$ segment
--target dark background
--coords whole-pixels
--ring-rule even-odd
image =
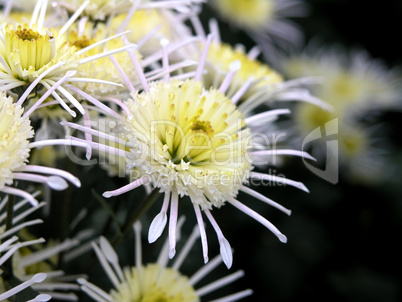
[[[235,251],[233,269],[244,269],[246,276],[232,287],[233,291],[249,287],[254,290],[254,295],[244,301],[392,301],[402,301],[401,284],[401,246],[399,242],[402,229],[402,188],[400,167],[402,163],[402,136],[400,132],[402,115],[400,111],[384,111],[378,115],[377,122],[385,126],[383,135],[388,139],[388,165],[394,171],[390,178],[383,175],[375,176],[380,180],[375,184],[357,184],[345,179],[340,170],[340,182],[336,185],[330,184],[314,175],[297,158],[286,166],[278,170],[289,178],[303,181],[310,190],[309,194],[290,188],[257,188],[258,191],[293,210],[290,217],[256,200],[248,200],[247,204],[274,223],[288,238],[288,244],[283,244],[261,225],[229,206],[213,213]],[[307,41],[314,37],[325,43],[364,48],[375,58],[383,60],[390,68],[402,64],[402,1],[394,0],[378,1],[348,0],[309,0],[310,12],[309,17],[294,19],[305,33]],[[239,41],[247,45],[255,45],[245,34],[220,21],[222,39],[230,42]],[[214,12],[207,8],[203,12],[204,18],[213,16]]]

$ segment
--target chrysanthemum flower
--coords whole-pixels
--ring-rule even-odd
[[[277,0],[214,0],[209,2],[212,7],[217,10],[221,17],[228,22],[245,31],[263,48],[264,54],[270,60],[271,64],[275,62],[275,49],[274,45],[281,46],[288,43],[293,43],[298,44],[301,40],[302,34],[298,27],[288,18],[291,17],[300,17],[306,15],[306,7],[302,0],[287,0],[283,1]]]
[[[115,122],[116,134],[97,131],[88,127],[70,123],[63,124],[104,139],[103,143],[90,142],[75,138],[74,141],[90,144],[94,148],[125,158],[128,171],[132,169],[131,183],[117,190],[105,192],[103,196],[107,198],[125,193],[149,182],[164,194],[164,200],[161,211],[152,222],[149,233],[149,241],[154,242],[161,234],[167,222],[167,211],[170,203],[169,233],[170,243],[170,257],[174,257],[176,240],[175,235],[180,197],[188,196],[192,203],[200,229],[205,263],[208,259],[208,249],[202,213],[203,211],[217,233],[223,259],[229,268],[233,262],[230,246],[213,217],[211,211],[214,207],[220,207],[228,202],[269,228],[282,242],[286,242],[286,237],[266,219],[243,204],[235,198],[240,190],[252,196],[276,207],[289,214],[289,211],[271,200],[247,187],[248,179],[257,179],[283,183],[307,191],[302,183],[271,175],[252,172],[254,159],[262,159],[274,155],[284,154],[301,156],[306,154],[293,150],[267,150],[270,146],[253,150],[253,134],[247,125],[251,124],[255,125],[271,121],[281,114],[288,113],[288,110],[273,110],[243,119],[243,115],[224,93],[225,88],[206,90],[200,81],[208,48],[206,48],[193,79],[181,80],[169,78],[167,58],[163,58],[165,71],[164,80],[148,83],[139,69],[139,77],[143,79],[144,91],[131,93],[131,98],[121,105],[124,112],[111,115]],[[107,143],[113,142],[113,148]],[[230,76],[224,83],[230,81]]]
[[[115,54],[111,57],[103,57],[80,66],[77,69],[77,78],[94,79],[99,80],[91,82],[87,81],[77,82],[73,84],[82,91],[84,91],[96,99],[100,99],[105,96],[116,96],[127,91],[129,89],[123,86],[124,83],[119,72],[121,69],[131,82],[136,82],[136,74],[135,69],[129,68],[132,64],[129,54],[125,52]],[[98,24],[88,21],[71,27],[68,32],[67,44],[74,47],[79,51],[85,48],[92,48],[80,56],[82,59],[97,55],[98,56],[109,49],[117,49],[126,47],[123,40],[118,38],[114,39],[110,39],[105,43],[101,42],[108,39],[111,30],[103,23]],[[138,61],[141,57],[140,52],[134,51]],[[120,85],[110,85],[107,83],[115,83]]]
[[[295,128],[303,137],[319,127],[323,127],[332,120],[338,118],[339,129],[338,136],[340,164],[344,173],[355,181],[371,182],[378,178],[370,176],[385,173],[384,146],[376,146],[379,137],[374,131],[375,129],[367,117],[382,110],[388,110],[399,106],[397,102],[401,91],[397,81],[400,77],[395,70],[388,70],[380,61],[370,58],[367,53],[361,50],[348,53],[341,47],[337,47],[317,49],[316,44],[312,43],[306,46],[306,50],[298,55],[293,55],[282,62],[284,72],[290,78],[304,76],[315,76],[320,78],[320,83],[311,88],[318,97],[332,106],[333,111],[327,111],[301,102],[295,109]],[[324,157],[317,144],[312,144],[313,150],[317,157]]]
[[[30,151],[33,147],[44,145],[50,141],[41,141],[30,144],[30,140],[33,136],[33,131],[30,125],[29,116],[29,111],[23,115],[23,109],[12,101],[12,97],[7,97],[4,93],[0,93],[0,188],[0,192],[8,194],[20,196],[29,200],[33,205],[37,205],[36,199],[30,194],[22,190],[12,186],[15,180],[28,181],[47,184],[50,187],[57,190],[64,190],[67,186],[65,179],[71,181],[75,186],[80,186],[79,180],[69,173],[58,169],[32,165],[27,165]]]
[[[238,271],[221,279],[215,281],[198,289],[195,288],[196,284],[217,266],[222,263],[222,259],[218,256],[190,277],[183,275],[179,270],[194,242],[199,235],[199,231],[196,227],[192,234],[185,244],[182,251],[175,262],[170,266],[168,266],[168,245],[165,245],[161,251],[157,262],[144,265],[142,261],[141,235],[140,230],[141,225],[138,223],[134,226],[135,234],[135,247],[136,255],[134,267],[128,267],[121,269],[118,256],[108,241],[103,237],[101,237],[98,244],[93,243],[94,250],[102,266],[114,288],[107,292],[101,289],[95,285],[83,279],[77,280],[81,285],[82,290],[88,294],[95,301],[135,302],[144,301],[170,301],[174,302],[183,301],[187,302],[194,301],[201,301],[202,297],[224,286],[233,282],[244,275],[243,271]],[[212,301],[221,302],[237,301],[252,294],[252,290],[246,290]]]
[[[345,174],[351,181],[360,183],[371,184],[381,181],[378,175],[382,175],[382,179],[393,174],[390,171],[387,160],[387,144],[385,140],[378,137],[373,126],[357,125],[351,125],[346,123],[340,127],[340,132],[338,133],[340,161]]]
[[[132,47],[131,44],[118,50],[112,50],[84,58],[80,56],[92,48],[88,47],[80,50],[66,43],[65,33],[89,2],[85,2],[61,29],[47,28],[42,27],[46,10],[46,1],[38,1],[31,20],[29,24],[13,24],[9,23],[1,24],[0,35],[0,91],[12,91],[19,95],[21,104],[26,100],[31,92],[39,93],[43,87],[47,90],[56,85],[56,91],[52,91],[52,95],[71,115],[75,116],[75,112],[70,109],[60,94],[82,113],[86,111],[72,94],[61,85],[67,81],[71,83],[76,82],[95,82],[113,85],[118,84],[95,79],[73,78],[77,71],[78,66]]]
[[[298,55],[296,54],[282,60],[282,68],[287,77],[294,78],[306,76],[315,76],[320,78],[320,84],[312,88],[316,96],[333,106],[337,110],[349,114],[358,114],[366,110],[386,108],[391,108],[396,104],[399,94],[398,80],[400,77],[395,70],[389,69],[381,62],[370,57],[367,52],[360,50],[355,50],[349,53],[340,47],[317,49],[315,44],[311,43],[306,48],[305,52]]]

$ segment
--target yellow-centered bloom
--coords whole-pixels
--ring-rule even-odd
[[[201,83],[189,79],[184,82],[173,80],[168,83],[161,81],[152,84],[148,92],[132,95],[132,99],[128,100],[127,105],[132,115],[124,119],[123,124],[126,142],[136,141],[136,149],[132,149],[130,159],[132,163],[143,170],[143,175],[149,176],[162,191],[175,191],[181,195],[188,195],[194,203],[211,210],[212,206],[221,206],[228,198],[236,195],[239,187],[246,176],[246,172],[250,170],[250,165],[246,157],[247,150],[251,147],[250,134],[240,113],[227,97],[216,90],[205,91]]]
[[[2,29],[2,34],[5,38],[4,42],[0,44],[0,54],[4,60],[4,64],[0,64],[1,78],[8,79],[12,76],[14,80],[10,79],[9,89],[30,84],[44,72],[57,63],[64,62],[64,65],[49,73],[46,77],[49,78],[62,76],[69,70],[74,70],[78,65],[77,58],[75,55],[76,47],[57,47],[61,43],[56,44],[57,35],[57,31],[53,30],[43,29],[39,30],[35,24],[31,26],[24,24],[15,25],[11,24],[5,24]],[[7,90],[3,86],[2,91]]]
[[[88,47],[77,49],[89,43],[79,43],[75,46],[69,43],[67,31],[89,3],[89,1],[85,1],[63,26],[57,29],[44,27],[44,19],[48,1],[38,1],[29,24],[7,23],[0,28],[0,91],[14,91],[19,97],[18,104],[22,105],[25,101],[38,95],[44,97],[39,102],[44,102],[51,95],[55,100],[60,105],[73,116],[77,115],[69,106],[66,101],[70,102],[83,115],[85,110],[78,100],[85,98],[97,106],[102,106],[99,102],[72,84],[78,82],[93,82],[106,85],[120,85],[113,82],[91,78],[74,77],[80,65],[120,52],[133,47],[131,44],[121,48],[106,51],[90,56],[83,56],[92,48]],[[97,43],[98,46],[117,36],[112,36]],[[77,100],[67,88],[80,96]],[[40,105],[38,100],[33,110]],[[67,81],[71,85],[65,85]]]
[[[379,109],[394,106],[398,97],[398,75],[394,70],[388,69],[381,62],[370,57],[365,51],[361,50],[347,53],[341,48],[330,48],[319,51],[311,48],[304,53],[291,56],[287,59],[283,60],[282,67],[286,75],[291,78],[314,76],[320,78],[320,84],[313,87],[315,95],[324,101],[329,103],[339,111],[343,111],[347,115],[358,114],[364,110],[370,110],[370,108],[375,108]]]
[[[125,282],[120,284],[116,289],[112,289],[110,295],[112,297],[112,301],[131,302],[138,302],[143,301],[152,302],[167,301],[172,302],[199,301],[194,289],[190,284],[188,278],[180,274],[178,271],[171,268],[164,268],[155,263],[156,264],[149,264],[140,268],[133,267],[124,269]]]

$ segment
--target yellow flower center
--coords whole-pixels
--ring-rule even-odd
[[[11,25],[6,26],[6,53],[8,64],[20,64],[21,70],[38,70],[50,62],[54,57],[56,53],[55,51],[54,38],[49,36],[48,34],[42,34],[25,24],[23,25],[18,25],[15,31]],[[18,76],[18,72],[13,75]]]
[[[93,44],[94,42],[94,40],[93,39],[89,39],[85,36],[83,36],[78,39],[77,39],[71,44],[74,46],[79,50],[87,47]]]
[[[161,267],[157,264],[150,264],[145,267],[141,267],[141,270],[135,267],[131,268],[126,268],[124,271],[126,282],[120,284],[117,290],[112,290],[110,294],[111,294],[113,301],[126,302],[195,302],[199,301],[194,289],[189,283],[188,278],[182,275],[177,271],[171,268],[165,268]]]
[[[367,138],[365,133],[361,130],[357,128],[349,129],[343,129],[339,134],[339,140],[340,152],[348,158],[353,158],[359,155],[364,151],[367,146]]]
[[[211,138],[213,135],[213,130],[210,121],[201,121],[195,120],[197,121],[194,121],[192,126],[191,129],[194,133],[197,132],[202,133],[207,135]]]
[[[305,103],[299,105],[297,112],[297,120],[302,130],[307,133],[319,127],[324,126],[328,122],[335,118],[336,118],[337,114],[323,109],[317,106]]]
[[[357,77],[351,73],[345,71],[341,71],[332,78],[327,82],[326,100],[328,99],[330,103],[342,105],[346,103],[348,104],[359,101],[360,97],[365,94],[364,92],[368,87],[366,82],[361,80]]]
[[[15,33],[20,39],[25,40],[36,40],[42,37],[38,32],[31,30],[33,29],[22,28],[20,25],[15,32]]]

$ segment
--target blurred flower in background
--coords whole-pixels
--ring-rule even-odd
[[[394,170],[389,168],[386,159],[387,150],[386,143],[382,137],[376,117],[386,110],[401,110],[400,102],[401,88],[400,83],[402,74],[395,69],[391,69],[378,59],[371,58],[367,52],[362,50],[347,51],[344,47],[319,47],[316,41],[310,43],[302,53],[292,55],[282,61],[282,68],[288,78],[309,77],[316,77],[318,83],[311,88],[315,96],[326,102],[332,107],[329,111],[315,106],[299,103],[295,108],[295,126],[301,139],[317,128],[323,127],[332,120],[338,119],[339,126],[337,151],[339,150],[340,165],[346,173],[343,175],[355,181],[368,182],[381,180],[377,175],[381,174],[382,178],[393,175]],[[324,157],[326,151],[322,154],[317,156]]]
[[[248,33],[259,45],[262,48],[264,56],[269,60],[271,64],[275,64],[277,49],[278,46],[286,49],[291,45],[299,45],[303,40],[303,35],[302,31],[296,23],[291,20],[292,17],[304,17],[307,13],[307,6],[303,1],[297,0],[214,0],[207,2],[217,11],[223,20]]]

